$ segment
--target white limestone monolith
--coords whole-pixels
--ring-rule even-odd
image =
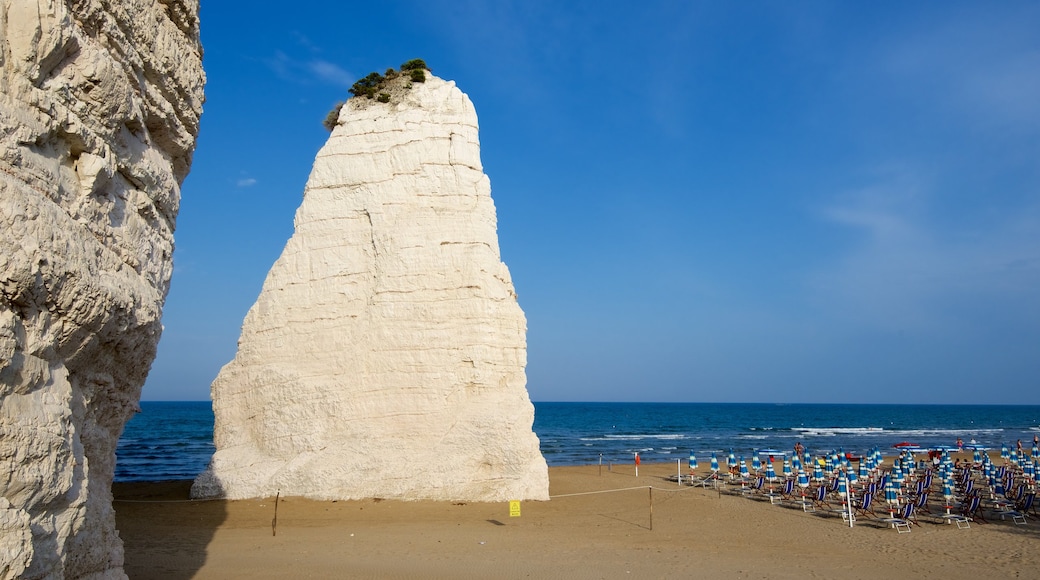
[[[428,75],[425,83],[395,83],[390,102],[354,97],[341,109],[338,124],[318,154],[295,219],[295,232],[265,280],[260,296],[245,318],[237,354],[212,383],[216,452],[209,467],[195,482],[192,495],[237,498],[294,495],[322,499],[388,498],[487,501],[548,498],[547,467],[532,429],[533,407],[526,390],[526,321],[498,247],[495,209],[480,161],[477,117],[469,99],[452,83]]]

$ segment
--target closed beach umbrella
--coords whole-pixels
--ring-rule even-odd
[[[792,455],[791,464],[792,469],[796,472],[802,472],[802,465],[800,456],[796,453]]]
[[[739,469],[740,477],[745,479],[749,479],[749,472],[746,461],[742,455],[739,460]]]
[[[869,471],[867,463],[869,463],[865,459],[861,459],[859,467],[859,477],[865,479],[869,477]]]
[[[692,472],[698,469],[698,463],[695,455],[691,450],[689,457],[689,467]]]
[[[791,464],[789,460],[785,458],[783,464],[782,471],[784,478],[790,479],[792,475],[792,469]]]
[[[799,487],[803,488],[803,490],[809,487],[809,480],[806,471],[802,470],[804,471],[800,471],[797,477],[797,483]]]
[[[949,513],[949,509],[952,503],[954,496],[952,479],[946,478],[948,479],[944,479],[943,488],[943,496],[946,501],[947,513]]]
[[[712,472],[717,473],[719,470],[719,465],[716,453],[715,451],[711,451],[710,468]]]
[[[761,471],[762,466],[760,457],[758,453],[754,453],[752,457],[752,469],[757,473]]]
[[[834,455],[828,454],[825,461],[825,470],[828,475],[833,474],[835,470],[835,466]]]
[[[804,463],[803,461],[804,468],[808,471],[809,467],[814,464],[811,454],[806,450],[803,457]]]
[[[771,461],[766,463],[766,478],[771,482],[777,479],[773,465]]]
[[[1037,446],[1039,445],[1033,445],[1031,449],[1031,454],[1032,458],[1036,459],[1036,458],[1040,457],[1040,447]]]
[[[973,463],[978,464],[982,463],[982,459],[980,451],[977,448],[973,450]]]
[[[847,497],[848,491],[846,482],[846,478],[840,473],[838,475],[839,484],[838,489],[838,494],[843,498]]]
[[[823,469],[818,462],[813,462],[813,477],[814,481],[821,482],[825,480]]]
[[[737,460],[734,452],[732,448],[731,448],[727,457],[727,467],[730,468],[737,466]]]
[[[1035,468],[1033,460],[1026,459],[1023,463],[1023,476],[1028,479],[1031,480],[1035,479]]]
[[[1008,448],[1006,444],[1002,443],[1001,450],[1001,457],[1006,463],[1010,458],[1010,453]]]
[[[885,496],[886,500],[890,503],[898,503],[898,494],[893,483],[892,483],[891,479],[887,479],[885,485]]]
[[[897,493],[902,487],[903,483],[905,479],[903,471],[901,469],[897,469],[893,468],[893,483],[897,488]]]

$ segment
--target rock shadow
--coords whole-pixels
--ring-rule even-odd
[[[124,545],[124,570],[129,578],[157,578],[184,580],[195,577],[207,560],[208,548],[217,529],[226,521],[228,516],[226,500],[192,500],[189,496],[192,480],[177,480],[156,482],[118,482],[113,484],[113,503],[117,529]]]

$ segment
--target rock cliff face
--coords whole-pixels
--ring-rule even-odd
[[[451,83],[432,77],[405,90],[398,85],[389,104],[355,97],[341,109],[338,125],[317,157],[295,220],[295,232],[268,276],[258,300],[246,316],[235,360],[224,367],[212,386],[217,451],[208,470],[196,480],[193,495],[242,498],[284,494],[324,499],[383,498],[491,501],[548,498],[547,467],[532,429],[533,407],[526,392],[526,322],[498,248],[496,217],[488,180],[481,168],[476,114],[470,100]]]
[[[114,526],[111,498],[116,443],[128,418],[133,414],[160,335],[160,316],[172,268],[173,232],[179,201],[179,185],[189,170],[203,99],[197,0],[0,0],[0,578],[122,577],[123,547]]]

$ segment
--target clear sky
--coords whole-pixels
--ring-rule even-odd
[[[558,0],[367,2],[297,0],[268,9],[254,3],[202,0],[207,98],[193,170],[183,186],[173,281],[164,316],[165,331],[143,395],[146,400],[204,400],[220,367],[233,358],[243,318],[288,239],[314,156],[328,137],[321,121],[357,78],[418,57],[470,95],[479,116],[482,158],[498,211],[500,245],[528,319],[528,389],[534,401],[632,401],[1040,403],[1040,4],[1033,2],[562,2]]]

